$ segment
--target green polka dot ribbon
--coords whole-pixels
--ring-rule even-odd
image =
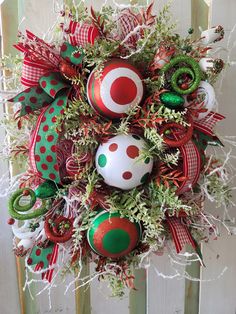
[[[39,85],[34,87],[28,88],[10,100],[12,102],[21,102],[22,106],[20,116],[21,116],[31,113],[36,110],[42,109],[41,113],[38,118],[36,126],[31,140],[30,151],[30,160],[33,170],[43,178],[48,180],[52,180],[57,183],[60,183],[59,166],[57,158],[57,143],[60,135],[60,131],[56,127],[57,118],[63,113],[73,88],[66,74],[69,73],[77,73],[75,66],[81,65],[84,54],[78,47],[74,47],[66,42],[61,47],[61,53],[60,51],[61,60],[58,65],[57,71],[49,72],[43,75],[39,80]]]
[[[79,65],[82,63],[84,55],[82,48],[80,48],[73,46],[67,42],[64,42],[62,46],[61,47],[61,53],[60,53],[62,57],[63,58],[68,62],[72,63],[75,65]]]
[[[54,246],[54,244],[50,244],[48,247],[44,248],[40,247],[36,245],[34,246],[28,259],[27,262],[28,265],[33,266],[39,264],[41,269],[47,269],[49,266],[50,259],[51,259]]]

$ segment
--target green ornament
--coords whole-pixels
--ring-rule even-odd
[[[136,247],[141,237],[141,228],[140,224],[132,222],[126,217],[121,217],[119,213],[110,213],[106,211],[101,211],[94,219],[91,226],[87,232],[87,238],[91,249],[99,255],[111,258],[119,258],[128,254]]]
[[[48,210],[46,206],[46,202],[44,199],[42,202],[42,206],[38,208],[33,211],[30,211],[34,206],[36,202],[36,196],[33,190],[29,189],[30,188],[26,188],[24,189],[20,189],[11,195],[13,196],[10,197],[8,209],[9,207],[9,213],[11,217],[20,220],[26,220],[36,218],[41,216],[45,214]],[[28,196],[30,198],[27,204],[21,204],[21,200],[24,196]]]
[[[194,29],[193,28],[190,28],[189,27],[188,32],[190,35],[194,33]]]
[[[179,107],[183,106],[183,105],[185,101],[183,97],[182,96],[177,94],[173,92],[165,92],[160,95],[160,99],[163,104],[168,108],[173,109],[175,109]]]
[[[180,65],[180,67],[175,69],[175,71],[172,75],[170,82],[173,89],[176,93],[183,95],[189,94],[195,91],[198,87],[201,81],[202,76],[202,72],[200,67],[197,61],[193,58],[186,55],[179,55],[174,58],[162,68],[162,73],[166,73],[167,72],[171,69],[176,67],[176,66]],[[182,75],[186,75],[186,74],[190,76],[192,80],[191,86],[186,89],[182,89],[178,84],[180,78],[181,80]],[[186,66],[181,65],[186,63]]]
[[[58,191],[57,186],[53,181],[47,180],[41,184],[35,191],[35,195],[39,198],[41,199],[45,199],[53,197],[57,192]]]

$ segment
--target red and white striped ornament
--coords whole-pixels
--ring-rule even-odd
[[[90,105],[100,114],[109,118],[120,118],[128,111],[130,107],[140,104],[143,97],[144,89],[142,81],[142,77],[138,70],[132,64],[120,59],[113,59],[105,64],[101,73],[97,73],[94,70],[90,75],[87,85],[87,95]]]

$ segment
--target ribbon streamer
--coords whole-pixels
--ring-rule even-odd
[[[49,267],[52,267],[52,265],[56,264],[58,258],[59,252],[59,245],[57,244],[55,244],[53,248],[52,254],[49,262]],[[42,274],[42,279],[45,279],[50,283],[52,280],[54,269],[53,267],[52,269],[48,269],[45,273]]]
[[[57,262],[59,251],[59,245],[50,243],[46,248],[42,248],[38,246],[34,246],[29,257],[27,261],[27,264],[31,266],[36,265],[34,269],[35,272],[45,269],[46,271],[42,273],[42,279],[49,281],[47,282],[51,282],[53,276],[54,268],[51,267]]]
[[[64,76],[72,74],[72,76],[78,72],[76,67],[81,66],[83,58],[83,52],[66,42],[61,45],[60,58],[57,63],[57,67],[56,71],[48,72],[48,63],[45,61],[45,71],[47,68],[47,73],[41,76],[39,75],[43,72],[36,72],[30,68],[25,69],[26,73],[22,79],[28,79],[31,85],[37,82],[37,86],[30,87],[13,98],[8,101],[14,102],[21,102],[22,106],[20,116],[28,114],[40,109],[42,110],[38,118],[35,129],[32,136],[29,153],[31,166],[34,172],[44,179],[52,180],[57,183],[61,182],[59,165],[59,161],[57,157],[57,144],[60,137],[60,133],[56,128],[57,117],[62,115],[72,93],[73,87],[70,83]],[[31,46],[28,47],[27,40],[25,46],[21,43],[17,45],[17,49],[21,49],[27,56],[31,65],[35,63],[31,55]],[[50,51],[51,47],[38,38],[37,44],[42,44],[49,56],[51,56]],[[36,38],[33,34],[28,32],[28,39]],[[54,54],[52,54],[52,64],[56,62]],[[38,64],[41,66],[40,59]]]

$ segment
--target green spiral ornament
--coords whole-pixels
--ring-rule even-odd
[[[23,188],[25,189],[20,189],[13,193],[9,201],[9,213],[11,217],[20,220],[27,220],[31,219],[36,218],[45,214],[48,210],[47,206],[46,205],[46,201],[42,200],[42,206],[34,211],[29,213],[25,213],[28,211],[33,208],[36,202],[36,195],[34,191],[28,188]],[[21,199],[26,196],[29,196],[30,198],[27,204],[23,205],[20,204]]]
[[[176,93],[184,95],[189,94],[193,92],[197,89],[200,84],[200,83],[202,76],[202,72],[200,67],[198,63],[194,58],[184,55],[179,55],[170,60],[170,62],[165,65],[162,69],[162,73],[164,73],[164,74],[172,68],[178,65],[179,64],[184,63],[190,67],[183,66],[175,70],[170,80],[172,88]],[[180,79],[183,74],[187,74],[191,77],[192,81],[191,85],[190,87],[186,89],[182,89],[178,84],[178,80]]]

